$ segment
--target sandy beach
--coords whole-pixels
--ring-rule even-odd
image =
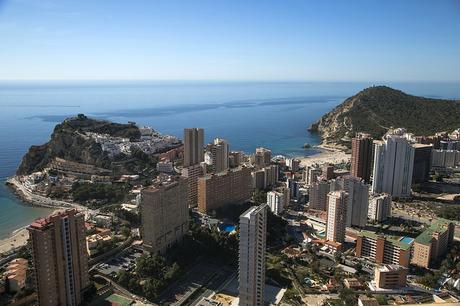
[[[2,240],[0,240],[0,254],[7,252],[13,249],[17,248],[26,244],[29,237],[28,230],[24,227],[17,230],[9,237]]]
[[[29,237],[29,234],[25,226],[23,227],[18,229],[13,232],[10,237],[0,240],[0,254],[4,253],[22,246],[26,245],[27,241]],[[53,211],[48,215],[52,215],[58,212],[63,209],[57,209]]]
[[[351,158],[351,154],[349,154],[337,149],[332,149],[328,147],[317,146],[323,150],[323,152],[311,156],[305,157],[297,157],[301,161],[301,165],[306,167],[311,165],[329,163],[335,164],[345,162],[349,162]]]

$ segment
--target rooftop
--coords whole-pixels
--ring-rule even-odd
[[[431,225],[423,232],[420,235],[415,238],[415,242],[420,244],[427,245],[431,244],[431,242],[433,238],[433,234],[437,233],[441,233],[447,230],[448,230],[448,225],[452,223],[452,221],[445,219],[439,218],[437,219],[432,221]]]
[[[407,240],[405,240],[401,237],[397,236],[391,236],[382,234],[378,234],[374,232],[368,231],[362,231],[358,234],[361,236],[373,239],[379,239],[377,238],[382,237],[385,239],[389,242],[403,250],[407,250],[411,247],[411,243],[406,243]]]

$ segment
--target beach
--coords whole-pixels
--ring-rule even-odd
[[[28,231],[27,231],[26,227],[23,227],[13,232],[13,233],[10,237],[0,240],[0,254],[4,253],[22,246],[26,244],[29,237]]]
[[[311,156],[303,157],[297,157],[301,161],[301,165],[305,167],[311,166],[316,164],[320,165],[325,163],[329,163],[336,164],[346,162],[350,162],[351,154],[343,152],[342,150],[330,148],[331,147],[325,147],[321,145],[317,147],[322,149],[322,152]]]

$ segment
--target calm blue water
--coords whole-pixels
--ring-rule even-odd
[[[204,127],[207,141],[217,136],[229,140],[232,150],[252,151],[258,146],[270,147],[276,154],[294,155],[315,154],[315,149],[306,151],[300,147],[305,143],[318,144],[318,136],[307,133],[306,128],[323,114],[356,92],[373,84],[369,83],[321,82],[157,82],[150,81],[133,82],[0,82],[0,184],[13,173],[29,146],[46,142],[56,124],[65,118],[80,113],[121,122],[134,121],[141,125],[150,125],[162,132],[182,136],[183,127]],[[35,217],[45,214],[50,210],[33,208],[22,205],[3,185],[0,189],[0,239],[6,236],[13,230],[32,221]],[[414,94],[435,97],[460,98],[460,83],[417,83],[393,84],[387,84]]]

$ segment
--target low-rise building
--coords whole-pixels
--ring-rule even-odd
[[[5,283],[7,286],[4,287],[8,288],[9,292],[18,292],[25,288],[26,284],[28,264],[27,260],[23,258],[16,258],[9,262],[4,273]]]
[[[363,295],[358,298],[358,306],[380,306],[380,305],[377,299]]]
[[[374,279],[375,283],[378,288],[387,289],[397,289],[406,286],[407,282],[408,269],[404,267],[397,265],[382,265],[375,268]]]
[[[435,261],[441,259],[447,252],[449,246],[452,243],[454,235],[455,227],[452,221],[440,218],[432,221],[431,225],[415,239],[412,259],[411,263],[425,268],[430,268]]]
[[[345,278],[343,282],[345,287],[354,290],[361,290],[365,289],[364,285],[357,279],[355,278]]]
[[[157,171],[163,173],[173,173],[174,171],[174,166],[172,162],[168,160],[163,160],[165,161],[159,161],[156,166]]]
[[[368,259],[379,264],[389,264],[400,265],[404,267],[408,267],[410,263],[411,247],[413,239],[405,237],[397,237],[381,235],[368,231],[361,231],[358,235],[356,243],[356,256]]]

